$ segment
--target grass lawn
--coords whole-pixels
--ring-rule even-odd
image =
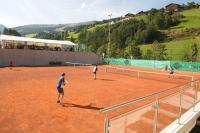
[[[69,34],[69,38],[73,37],[74,39],[78,39],[79,33],[72,32],[68,32]]]
[[[86,30],[90,31],[94,31],[96,28],[101,27],[108,26],[108,23],[105,23],[101,24],[97,24],[94,26]]]
[[[192,44],[197,43],[198,45],[199,52],[198,57],[198,61],[200,61],[200,36],[196,36],[192,38],[182,38],[182,40],[174,40],[169,42],[163,43],[167,45],[166,46],[167,50],[168,58],[174,60],[182,60],[186,52],[187,53],[191,54],[191,48]],[[200,28],[200,9],[191,9],[193,10],[189,10],[181,12],[179,12],[185,16],[185,17],[181,22],[180,24],[171,28],[174,32],[177,30],[179,31],[180,30],[183,28]],[[144,44],[146,45],[141,45],[140,47],[142,51],[143,54],[143,56],[146,51],[146,50],[151,48],[151,44]]]
[[[97,24],[94,26],[88,29],[88,31],[94,31],[97,27],[101,27],[108,26],[109,23],[105,23],[101,24]],[[129,19],[133,19],[140,20],[143,19],[145,22],[147,18],[147,16],[146,15],[142,15],[140,16],[136,16],[132,18]],[[120,20],[115,22],[115,23],[119,23],[123,21],[126,21],[126,19],[122,19]]]
[[[33,38],[38,34],[26,34],[25,37]]]
[[[198,57],[198,61],[200,61],[200,37],[194,37],[196,38],[181,40],[174,41],[163,43],[166,44],[167,51],[168,57],[169,59],[176,60],[182,60],[185,53],[188,52],[190,55],[191,51],[191,48],[192,44],[197,43],[198,45],[199,52]],[[146,50],[151,48],[151,44],[147,44],[149,45],[141,45],[140,47],[142,51],[143,55],[146,51]]]
[[[182,19],[181,23],[178,25],[174,27],[172,27],[172,29],[185,28],[199,28],[200,26],[200,9],[191,9],[193,10],[189,10],[181,12],[181,15],[182,13],[185,17],[186,18]]]

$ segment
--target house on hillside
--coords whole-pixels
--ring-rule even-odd
[[[146,13],[143,11],[141,11],[137,13],[137,16],[145,15]]]
[[[125,18],[135,17],[135,14],[129,13],[125,15]]]
[[[181,5],[174,3],[172,3],[170,4],[166,6],[165,5],[166,10],[180,11],[181,7]]]
[[[195,8],[200,8],[200,3],[196,3],[195,6]]]

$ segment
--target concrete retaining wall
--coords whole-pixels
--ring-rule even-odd
[[[49,65],[49,62],[75,62],[86,63],[91,64],[100,63],[100,59],[96,54],[92,53],[74,52],[56,51],[45,51],[39,50],[15,49],[0,49],[0,65],[1,67],[8,66],[10,65],[10,61],[12,61],[15,66],[42,66]]]

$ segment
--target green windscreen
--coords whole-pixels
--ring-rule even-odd
[[[170,69],[171,68],[178,70],[192,71],[196,71],[196,72],[200,71],[200,62],[190,62],[174,61],[165,61],[149,60],[141,60],[125,59],[121,58],[119,59],[109,58],[105,58],[104,61],[107,64],[119,65],[132,66],[139,66],[149,68],[163,68],[167,65]]]

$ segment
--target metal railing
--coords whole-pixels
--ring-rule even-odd
[[[174,74],[167,73],[153,72],[147,71],[137,70],[125,68],[118,67],[108,66],[106,67],[105,68],[105,72],[109,72],[109,70],[112,72],[121,72],[123,74],[124,72],[124,74],[128,72],[129,73],[135,73],[138,79],[144,75],[146,76],[147,74],[150,75],[160,76],[167,77],[171,77],[171,76],[176,79],[177,78],[185,78],[189,80],[187,81],[192,81],[194,80],[194,76],[188,75],[178,74],[172,73]]]
[[[178,88],[178,90],[174,93],[166,96],[166,97],[170,96],[175,95],[179,95],[179,102],[178,109],[179,107],[178,118],[178,123],[181,124],[181,117],[183,113],[183,102],[185,102],[183,97],[185,97],[184,93],[185,93],[190,90],[192,90],[192,94],[194,91],[194,95],[192,95],[191,99],[194,101],[190,104],[192,104],[188,109],[192,108],[193,106],[193,111],[195,111],[195,107],[196,105],[199,101],[198,97],[199,93],[200,79],[195,79],[197,80],[192,81],[179,85],[157,92],[153,93],[149,95],[138,98],[122,103],[105,108],[100,110],[100,112],[105,114],[104,127],[104,133],[109,133],[110,123],[110,118],[108,118],[108,113],[127,106],[130,105],[140,102],[141,102],[149,98],[154,98],[154,102],[152,103],[154,106],[154,113],[153,128],[152,132],[155,133],[157,132],[158,117],[159,101],[165,98],[165,97],[160,97],[159,99],[159,96],[164,94],[168,92]],[[138,109],[140,108],[136,108],[131,111],[133,111]]]

